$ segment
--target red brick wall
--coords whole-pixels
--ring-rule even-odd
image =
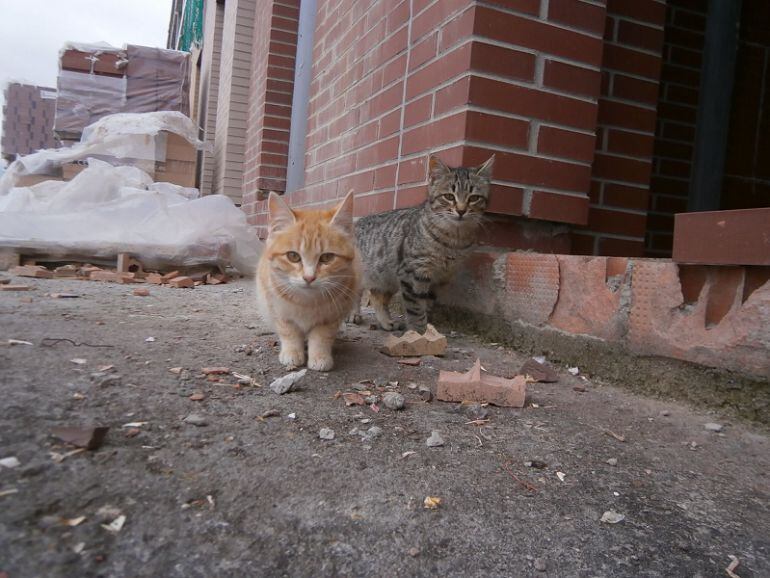
[[[672,249],[674,213],[687,211],[693,155],[707,8],[708,0],[670,0],[667,7],[665,37],[655,141],[653,173],[650,186],[650,195],[646,243],[646,255],[670,258]]]
[[[601,97],[599,103],[596,150],[591,175],[591,202],[587,227],[573,232],[573,253],[633,256],[643,255],[655,130],[656,112],[666,9],[665,2],[656,0],[608,0],[604,33]]]
[[[256,6],[253,40],[253,60],[243,177],[243,209],[249,216],[249,221],[255,225],[265,225],[265,217],[258,208],[257,201],[271,190],[282,192],[285,188],[295,59],[300,0],[259,0]]]
[[[306,187],[290,194],[292,205],[318,204],[342,196],[351,188],[357,193],[356,212],[360,215],[416,204],[425,197],[427,154],[437,151],[449,164],[477,164],[494,152],[497,156],[491,212],[504,216],[523,216],[565,223],[582,223],[586,221],[598,99],[605,9],[602,1],[559,0],[521,0],[483,4],[468,0],[357,1],[334,0],[318,4],[306,156]],[[256,223],[264,223],[264,202],[248,207]]]

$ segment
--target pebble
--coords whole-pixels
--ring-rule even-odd
[[[208,425],[207,421],[202,415],[192,413],[187,416],[182,420],[186,423],[200,427]]]
[[[489,410],[485,407],[478,403],[472,403],[464,406],[464,412],[469,419],[475,420],[486,419],[489,414]]]
[[[91,378],[94,383],[97,387],[104,387],[117,386],[121,384],[121,376],[116,374],[92,373]]]
[[[437,432],[439,431],[433,430],[430,436],[426,441],[426,445],[429,447],[439,447],[444,446],[445,442],[441,435]]]
[[[705,424],[704,423],[704,427],[707,431],[714,432],[721,432],[723,428],[723,425],[718,423],[710,422]]]
[[[609,465],[614,466],[615,466],[619,463],[618,462],[617,458],[609,458],[606,463]]]
[[[0,459],[0,466],[8,468],[15,468],[19,466],[21,462],[14,456]]]
[[[420,552],[421,552],[419,548],[415,547],[413,547],[408,550],[408,554],[412,557],[416,557],[419,556]]]
[[[376,438],[380,436],[383,432],[382,428],[375,426],[371,426],[364,434],[364,439],[368,441]]]
[[[321,428],[319,432],[319,438],[323,440],[333,440],[335,436],[335,432],[331,429],[327,428]]]
[[[396,411],[404,409],[405,404],[405,400],[404,396],[399,393],[393,392],[386,392],[383,397],[383,402],[386,408]]]
[[[537,469],[543,469],[547,468],[547,464],[544,462],[540,460],[532,460],[530,461],[525,461],[525,466]]]
[[[600,520],[600,522],[611,524],[616,524],[623,521],[625,519],[625,515],[618,513],[613,510],[609,510],[604,512]]]
[[[279,395],[282,395],[291,391],[298,382],[304,377],[307,372],[307,368],[302,370],[289,373],[281,377],[274,380],[269,386],[270,390]]]
[[[540,572],[544,572],[546,569],[546,561],[541,558],[535,558],[534,561],[534,569]]]
[[[432,400],[433,396],[431,389],[425,385],[420,385],[418,389],[418,393],[425,402],[429,402]]]

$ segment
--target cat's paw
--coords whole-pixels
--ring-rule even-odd
[[[292,349],[282,349],[279,355],[279,362],[288,369],[292,369],[301,366],[305,363],[305,355],[304,351]]]
[[[319,356],[311,356],[308,361],[307,366],[310,369],[314,371],[330,371],[333,367],[333,359],[331,355],[325,356],[317,355]]]

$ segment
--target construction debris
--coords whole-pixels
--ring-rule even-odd
[[[468,401],[484,402],[503,407],[523,407],[526,393],[526,377],[519,375],[509,379],[482,373],[480,359],[477,359],[472,368],[467,373],[440,371],[437,387],[437,399],[444,401],[457,402]]]
[[[76,427],[56,427],[51,430],[52,435],[64,442],[79,448],[84,448],[90,450],[96,450],[102,445],[109,429],[106,425],[99,427],[90,427],[86,428]]]
[[[282,395],[293,390],[294,386],[304,377],[307,372],[307,368],[302,370],[289,373],[281,377],[274,380],[269,386],[272,391],[277,394]]]
[[[440,505],[443,500],[439,497],[428,496],[424,499],[423,506],[426,509],[437,509]]]
[[[446,352],[447,344],[446,337],[438,332],[433,325],[428,324],[424,334],[420,334],[412,330],[407,331],[400,337],[396,337],[392,335],[388,336],[381,350],[385,354],[396,357],[417,357],[427,355],[441,356]]]
[[[32,287],[25,285],[14,285],[6,284],[4,285],[0,285],[0,291],[28,291],[32,289]]]
[[[141,288],[135,288],[132,293],[135,296],[140,296],[145,297],[150,295],[150,291],[148,289],[139,287]]]
[[[50,279],[54,277],[53,273],[44,267],[36,265],[23,265],[14,267],[9,270],[9,273],[16,276]]]
[[[189,288],[193,287],[195,283],[190,277],[186,276],[180,276],[173,278],[168,281],[169,285],[176,288]]]
[[[609,510],[604,512],[600,519],[600,522],[611,524],[616,524],[622,522],[626,516],[613,510]]]

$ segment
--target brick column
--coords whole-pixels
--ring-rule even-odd
[[[227,195],[238,203],[242,203],[242,175],[246,135],[246,119],[248,114],[252,43],[255,9],[258,0],[228,0],[225,4],[219,90],[218,95],[214,150],[213,192]]]
[[[204,39],[201,57],[200,89],[198,118],[204,134],[203,139],[210,149],[202,152],[201,156],[200,179],[200,190],[203,195],[211,194],[213,187],[213,149],[215,140],[220,74],[221,51],[224,16],[224,4],[214,0],[205,3],[204,28]]]
[[[656,121],[656,113],[666,6],[663,0],[608,0],[602,64],[602,83],[597,132],[597,144],[592,173],[589,219],[587,227],[573,235],[573,253],[632,256],[643,256]]]
[[[290,125],[300,0],[259,1],[257,7],[252,52],[254,59],[251,72],[250,96],[243,179],[244,209],[250,217],[250,223],[257,225],[265,225],[265,215],[257,216],[257,202],[272,190],[281,192],[285,190]]]

